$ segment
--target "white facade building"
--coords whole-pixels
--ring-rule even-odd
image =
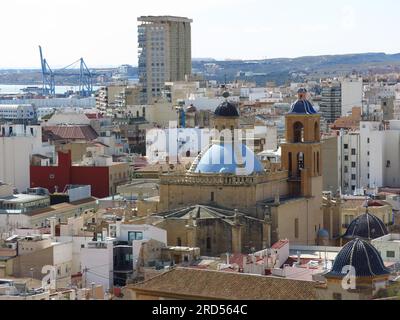
[[[341,131],[338,141],[339,185],[341,186],[343,194],[354,194],[360,190],[370,188],[389,187],[396,188],[400,187],[400,120],[391,120],[387,122],[375,121],[361,121],[359,131],[345,132]]]
[[[36,116],[34,108],[31,104],[9,105],[4,104],[6,105],[0,105],[0,119],[11,120],[30,120],[35,119]]]
[[[343,194],[354,194],[361,186],[360,178],[361,176],[360,137],[360,132],[347,132],[341,131],[338,140],[338,158],[339,181],[338,185],[341,186],[341,190]]]
[[[104,241],[92,241],[88,243],[86,247],[81,249],[81,265],[83,277],[83,284],[86,288],[90,287],[93,283],[97,285],[102,285],[105,291],[109,291],[113,286],[113,239],[107,239]]]
[[[363,82],[362,78],[350,77],[352,78],[344,78],[341,82],[341,93],[342,113],[342,117],[352,113],[351,112],[353,107],[362,107],[363,91]]]
[[[39,126],[12,125],[8,124],[0,126],[0,181],[14,185],[21,192],[30,187],[30,157],[34,154],[39,154],[53,158],[54,158],[55,154],[54,146],[42,142],[42,128]]]
[[[400,234],[389,234],[382,237],[372,240],[371,243],[379,252],[384,262],[400,262]]]
[[[379,122],[360,122],[360,133],[361,159],[360,163],[361,169],[361,186],[373,188],[380,187],[400,187],[400,120],[391,120],[386,124]]]
[[[42,108],[38,108],[36,109],[36,113],[38,120],[40,120],[45,116],[49,115],[55,112],[55,110],[57,109],[48,107],[44,107]]]
[[[110,236],[117,238],[118,241],[124,241],[147,240],[151,240],[151,239],[167,244],[167,234],[166,230],[155,227],[151,225],[144,225],[122,224],[119,220],[115,226],[115,235],[110,233]],[[113,225],[110,225],[111,229]]]

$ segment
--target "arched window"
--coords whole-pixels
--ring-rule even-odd
[[[186,153],[186,157],[190,157],[190,150],[187,150]]]
[[[316,165],[317,167],[316,162],[316,154],[314,151],[313,155],[314,153],[314,160],[313,169],[315,175],[316,172]]]
[[[297,154],[297,173],[299,177],[301,174],[301,169],[304,169],[304,154],[305,153],[301,152]]]
[[[319,127],[318,122],[315,122],[314,127],[314,131],[315,141],[320,141],[320,131]]]
[[[136,112],[136,117],[139,118],[139,111]]]
[[[206,242],[206,246],[207,250],[211,250],[211,238],[209,237],[207,237]]]
[[[288,165],[289,177],[292,176],[292,154],[293,153],[289,152],[288,157]]]
[[[304,127],[302,123],[300,122],[295,122],[293,126],[294,143],[304,142]]]

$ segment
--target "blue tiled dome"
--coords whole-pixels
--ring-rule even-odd
[[[344,246],[338,254],[335,260],[331,271],[326,276],[343,277],[348,273],[342,271],[344,267],[349,266],[354,267],[357,277],[371,277],[383,275],[388,275],[390,272],[384,265],[383,261],[378,251],[369,243],[363,240],[357,238]]]
[[[239,174],[237,169],[243,167],[243,174],[248,175],[265,172],[264,171],[263,165],[249,148],[243,144],[237,144],[237,150],[243,160],[244,164],[240,166],[240,157],[235,156],[234,148],[232,143],[226,143],[222,144],[213,144],[205,153],[201,158],[195,169],[195,173],[213,173],[218,174],[222,173],[229,174]]]
[[[290,109],[289,114],[315,114],[317,113],[310,102],[307,100],[303,100],[299,99],[293,103]]]
[[[388,234],[388,231],[384,223],[377,217],[373,215],[368,212],[364,214],[359,216],[351,222],[345,233],[343,237],[348,239],[361,238],[366,240],[370,240],[378,238]]]
[[[307,90],[304,88],[300,88],[298,91],[298,100],[295,101],[292,105],[290,109],[289,114],[315,114],[317,113],[310,102],[306,99]]]
[[[329,232],[325,229],[319,229],[317,233],[317,237],[320,238],[325,238],[329,239]]]

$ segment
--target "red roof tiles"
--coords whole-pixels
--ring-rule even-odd
[[[54,140],[83,140],[90,141],[96,139],[98,136],[95,130],[91,126],[87,125],[78,125],[74,126],[49,126],[43,127],[43,136],[47,141],[47,139]]]

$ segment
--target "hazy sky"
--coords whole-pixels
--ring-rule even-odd
[[[193,19],[192,30],[192,54],[193,58],[210,57],[220,59],[233,58],[250,59],[303,56],[308,55],[377,52],[396,53],[400,52],[400,1],[396,0],[302,0],[134,0],[1,0],[0,7],[1,14],[0,19],[1,44],[0,49],[0,68],[31,67],[40,67],[40,60],[37,46],[41,44],[49,64],[55,68],[65,66],[83,56],[89,67],[106,66],[115,66],[126,63],[137,66],[137,17],[141,15],[171,15],[186,16]]]

